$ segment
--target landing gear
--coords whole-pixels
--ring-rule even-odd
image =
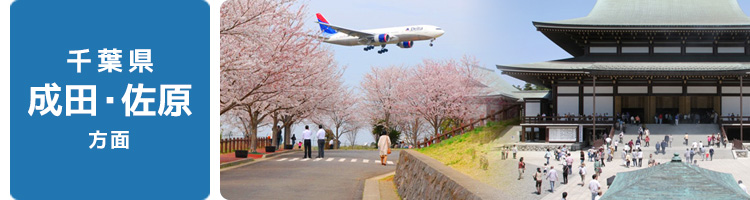
[[[429,46],[432,47],[433,45],[433,41],[435,41],[435,38],[434,38],[430,40],[430,42]]]
[[[368,46],[364,48],[364,51],[368,51],[374,49],[374,46]]]
[[[383,53],[388,52],[388,49],[385,48],[386,45],[384,44],[382,45],[381,46],[381,50],[378,51],[378,54],[382,54]]]

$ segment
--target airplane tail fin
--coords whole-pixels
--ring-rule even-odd
[[[324,18],[322,14],[318,13],[316,13],[316,16],[318,20],[320,28],[323,33],[330,34],[336,34],[337,32],[337,31],[326,25],[323,24],[329,24],[329,22]]]

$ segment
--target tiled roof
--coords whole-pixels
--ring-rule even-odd
[[[558,21],[544,22],[536,22],[537,24],[546,25],[570,25],[593,26],[673,26],[677,27],[682,26],[750,26],[750,18],[741,9],[738,4],[737,0],[598,0],[591,12],[585,17]]]
[[[750,196],[740,188],[732,175],[727,173],[718,172],[690,165],[680,162],[678,157],[677,162],[670,162],[652,167],[628,172],[623,172],[617,173],[615,180],[601,199],[610,199],[614,200],[623,199],[642,199],[645,197],[656,199],[714,199],[718,200],[729,199],[750,199]],[[605,177],[599,180],[605,180]]]

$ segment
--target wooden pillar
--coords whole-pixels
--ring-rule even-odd
[[[620,96],[614,96],[613,100],[614,102],[614,112],[622,114],[622,97]]]
[[[679,99],[679,113],[682,115],[691,113],[690,112],[690,100],[689,96],[680,96]],[[681,122],[682,124],[682,121]]]
[[[656,123],[653,118],[656,112],[655,110],[656,104],[656,97],[654,96],[646,96],[645,100],[646,102],[645,107],[645,114],[646,115],[641,117],[642,121],[645,117],[645,122],[648,123]]]

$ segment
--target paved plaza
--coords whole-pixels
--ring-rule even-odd
[[[652,146],[642,148],[644,152],[643,167],[625,167],[622,158],[622,144],[620,144],[612,162],[605,162],[606,166],[602,168],[603,173],[598,180],[603,187],[602,191],[607,192],[606,179],[613,176],[619,172],[623,172],[648,168],[648,154],[654,154],[655,161],[659,163],[670,162],[675,152],[679,153],[680,157],[684,162],[684,154],[687,147],[683,142],[684,132],[689,132],[690,143],[702,140],[707,146],[706,137],[712,132],[718,130],[718,126],[710,124],[687,124],[675,126],[669,125],[647,125],[645,127],[651,127]],[[588,188],[588,184],[594,171],[594,163],[588,161],[588,156],[585,162],[587,174],[584,187],[580,184],[581,180],[577,170],[580,165],[580,153],[576,151],[571,153],[575,161],[572,168],[573,174],[568,176],[569,184],[562,184],[562,174],[556,184],[554,193],[549,192],[550,187],[548,179],[543,181],[542,192],[537,198],[554,200],[561,199],[563,191],[568,193],[568,199],[590,199],[591,195]],[[509,190],[526,197],[535,192],[534,182],[532,176],[537,166],[543,166],[545,160],[543,151],[520,151],[516,157],[523,157],[528,166],[523,180],[516,180],[517,176],[500,176],[500,184],[490,184],[503,190]],[[750,181],[750,175],[747,171],[750,167],[750,159],[734,159],[730,148],[719,148],[715,147],[714,161],[702,161],[697,155],[693,158],[698,160],[698,166],[707,169],[732,174],[736,180]],[[672,147],[666,148],[666,154],[655,154],[655,141],[663,140],[665,132],[672,132],[675,137]],[[504,166],[503,173],[517,173],[511,169],[518,163],[517,159],[500,160],[499,158],[493,158],[490,162],[497,162],[492,165]],[[637,127],[629,124],[624,139],[628,141],[637,137]],[[562,172],[562,161],[555,161],[553,156],[550,162],[561,175]],[[499,155],[499,151],[493,151],[489,155]],[[683,133],[678,135],[673,133],[678,131]]]

